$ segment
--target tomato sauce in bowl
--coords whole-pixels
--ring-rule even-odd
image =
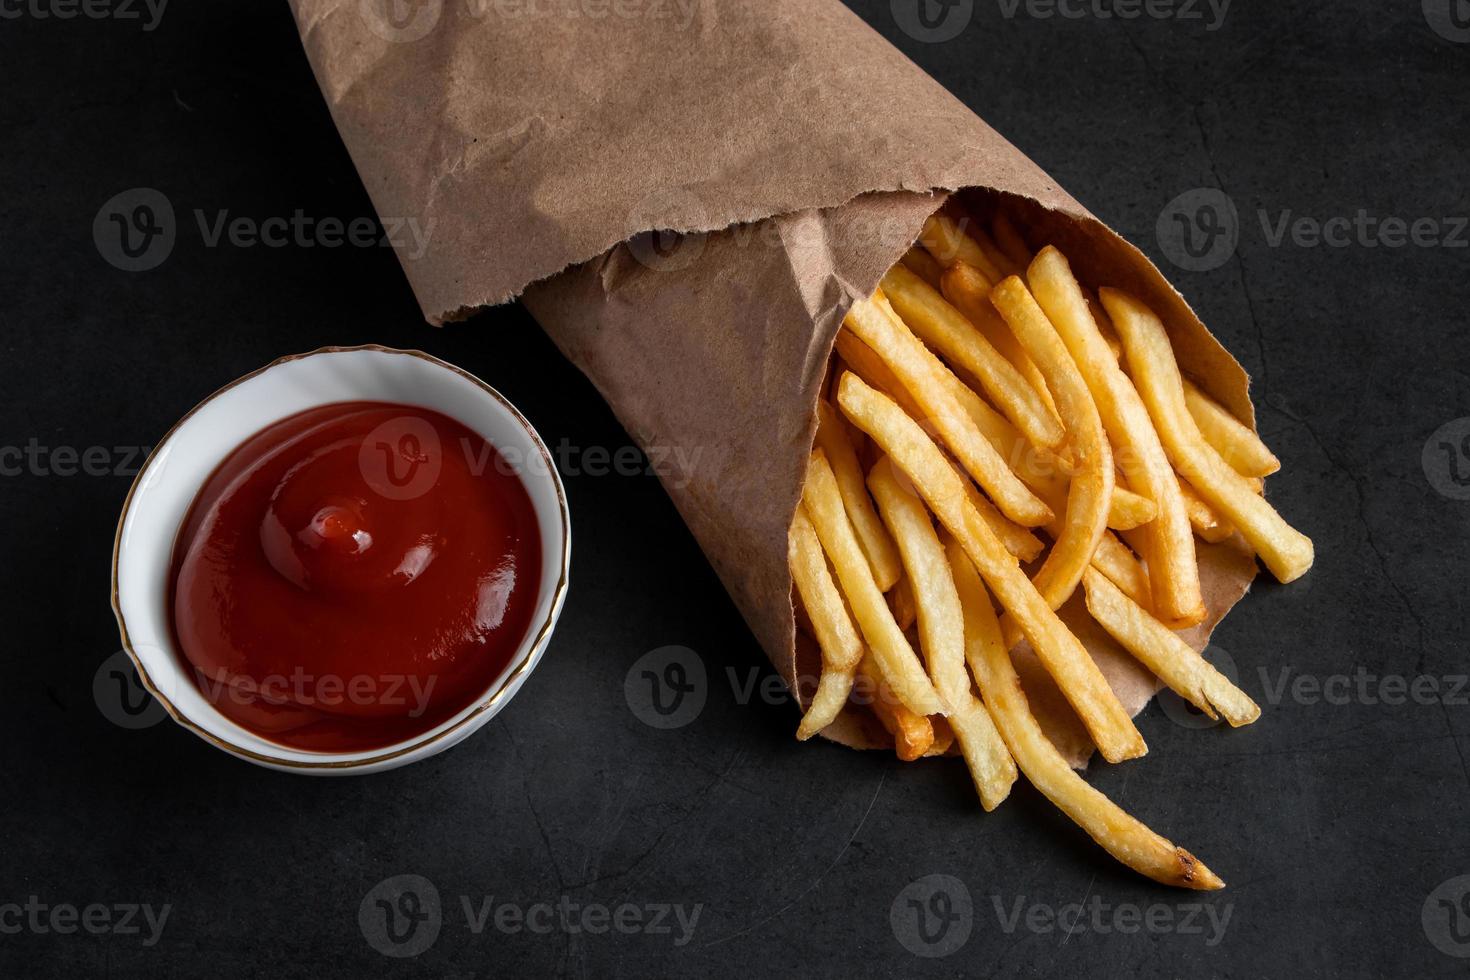
[[[173,555],[169,602],[175,641],[186,673],[213,707],[241,727],[281,745],[314,752],[349,752],[390,746],[430,730],[472,704],[506,668],[527,634],[536,605],[543,558],[536,515],[522,479],[496,448],[463,424],[431,409],[381,402],[340,402],[306,410],[268,426],[234,449],[203,484],[180,528]]]

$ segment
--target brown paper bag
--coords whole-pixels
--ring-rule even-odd
[[[292,0],[303,43],[339,130],[383,221],[413,217],[433,232],[422,255],[398,254],[426,316],[436,324],[519,296],[564,354],[593,381],[632,436],[651,454],[679,446],[692,466],[664,476],[664,485],[776,668],[803,700],[813,687],[818,661],[797,646],[785,543],[814,433],[816,397],[841,317],[855,297],[868,295],[951,191],[1006,194],[1025,207],[1029,225],[1066,253],[1083,281],[1140,294],[1164,319],[1184,370],[1239,415],[1252,420],[1245,373],[1144,256],[1088,213],[1036,166],[836,0],[621,0],[419,0]],[[1254,576],[1254,562],[1239,543],[1200,549],[1209,620],[1185,636],[1198,649]],[[1044,726],[1075,765],[1083,764],[1093,748],[1079,722],[1025,650],[1018,664]],[[1098,630],[1079,623],[1080,634],[1129,711],[1140,711],[1159,684]],[[854,747],[888,744],[887,734],[846,716],[826,734]]]

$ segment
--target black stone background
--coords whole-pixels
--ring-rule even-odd
[[[136,732],[112,725],[93,699],[93,676],[120,644],[107,596],[114,523],[130,481],[124,476],[15,475],[1,478],[0,902],[171,904],[163,936],[0,932],[0,975],[135,977],[850,975],[1349,977],[1464,976],[1470,965],[1431,944],[1420,916],[1433,889],[1470,871],[1470,711],[1461,703],[1387,705],[1353,687],[1344,703],[1267,693],[1280,677],[1464,675],[1470,501],[1456,499],[1449,459],[1430,437],[1470,413],[1467,248],[1461,247],[1271,246],[1259,215],[1464,217],[1470,47],[1430,27],[1438,0],[1236,3],[1217,31],[1204,20],[1043,16],[982,0],[958,39],[926,44],[901,32],[887,2],[862,0],[858,12],[1162,266],[1253,376],[1262,432],[1285,463],[1270,498],[1317,541],[1316,569],[1290,588],[1263,580],[1216,634],[1265,714],[1245,731],[1193,730],[1153,705],[1140,718],[1149,757],[1092,773],[1092,783],[1219,870],[1231,887],[1201,900],[1230,915],[1223,937],[1177,929],[1200,896],[1158,888],[1118,866],[1027,786],[984,816],[958,763],[902,765],[889,757],[794,741],[791,707],[741,699],[733,684],[771,671],[654,477],[567,475],[575,532],[573,590],[545,661],[512,705],[467,743],[422,764],[367,778],[320,780],[277,774],[234,760],[167,722]],[[0,446],[147,446],[214,388],[285,353],[362,341],[423,348],[475,371],[515,400],[553,446],[618,448],[631,442],[598,397],[515,305],[439,331],[424,325],[393,254],[385,248],[204,248],[191,214],[371,216],[373,211],[317,91],[284,2],[232,0],[171,4],[155,31],[121,19],[41,19],[9,0],[0,27]],[[693,936],[470,931],[460,901],[703,905]],[[93,216],[114,193],[157,187],[179,211],[180,241],[162,268],[134,275],[105,264],[93,242]],[[641,655],[669,644],[695,650],[710,674],[707,706],[691,725],[665,732],[640,723],[624,701],[624,675]],[[358,928],[358,906],[379,881],[403,873],[435,883],[445,909],[438,941],[415,959],[383,957]],[[1226,265],[1200,273],[1171,266],[1154,227],[1167,202],[1194,188],[1221,188],[1239,208],[1239,251]],[[946,959],[916,958],[903,945],[905,886],[930,874],[957,878],[971,899],[969,939]],[[1089,909],[1071,931],[1005,927],[1017,903],[1057,910],[1079,901]],[[1128,908],[1176,927],[1126,934],[1095,929]]]

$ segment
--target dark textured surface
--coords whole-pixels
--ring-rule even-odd
[[[545,662],[506,712],[462,746],[411,768],[369,778],[312,781],[236,762],[168,723],[126,731],[99,712],[92,680],[119,643],[106,595],[112,531],[129,479],[27,470],[0,478],[3,767],[0,771],[0,902],[171,906],[162,934],[57,934],[47,919],[0,910],[0,975],[18,977],[647,975],[748,973],[1299,977],[1465,975],[1470,911],[1453,879],[1470,873],[1470,712],[1465,688],[1465,550],[1470,537],[1465,430],[1435,431],[1470,414],[1469,259],[1465,167],[1470,51],[1441,2],[1236,4],[1224,19],[1134,19],[1037,17],[1049,9],[981,1],[957,38],[933,44],[905,35],[885,2],[855,3],[861,14],[1161,265],[1255,378],[1261,429],[1285,464],[1271,499],[1318,542],[1317,568],[1288,589],[1262,582],[1216,635],[1265,715],[1246,731],[1195,730],[1155,704],[1140,719],[1150,756],[1091,775],[1096,786],[1207,861],[1231,886],[1205,899],[1152,886],[1117,866],[1027,787],[986,817],[956,763],[917,765],[792,740],[793,711],[740,693],[770,670],[653,477],[567,474],[576,541],[572,595]],[[0,21],[0,310],[6,380],[0,386],[0,447],[104,447],[107,468],[128,462],[114,447],[147,446],[205,393],[281,354],[338,342],[420,346],[480,374],[518,403],[553,446],[619,448],[630,440],[519,307],[438,332],[422,325],[392,253],[381,248],[204,247],[192,212],[354,218],[373,213],[305,65],[285,3],[215,0],[168,8],[155,31],[134,20],[37,18],[29,5]],[[700,906],[692,935],[649,933],[472,929],[464,907],[481,905]],[[105,200],[135,186],[161,189],[180,216],[175,252],[152,273],[121,272],[99,258],[91,223]],[[684,729],[658,731],[629,711],[623,680],[638,657],[669,644],[696,650],[710,676],[705,710]],[[436,884],[444,909],[438,940],[413,960],[381,956],[358,923],[359,904],[382,879],[418,874]],[[1208,272],[1175,268],[1154,229],[1167,202],[1195,188],[1222,188],[1239,212],[1237,254]],[[1438,221],[1439,246],[1272,244],[1280,215],[1353,219],[1359,213]],[[917,939],[907,885],[932,874],[955,879],[947,893],[960,917],[935,948]],[[1440,695],[1394,704],[1392,677],[1439,679]],[[969,921],[967,941],[947,958],[916,958],[957,941]]]

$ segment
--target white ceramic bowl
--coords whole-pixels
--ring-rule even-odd
[[[528,421],[499,393],[469,373],[422,352],[369,347],[324,349],[279,360],[217,391],[181,419],[155,449],[132,485],[119,523],[113,559],[113,603],[123,640],[145,686],[178,723],[221,749],[262,766],[299,773],[334,774],[377,772],[417,761],[449,748],[489,721],[514,696],[543,654],[564,601],[569,575],[570,527],[565,492],[547,449]],[[174,641],[168,600],[173,550],[177,533],[201,486],[229,453],[250,436],[276,421],[315,407],[343,401],[395,402],[432,409],[455,419],[485,439],[518,468],[540,525],[543,562],[537,601],[527,633],[504,672],[465,709],[429,731],[404,742],[368,751],[325,753],[295,749],[272,742],[237,725],[211,705],[187,675]]]

